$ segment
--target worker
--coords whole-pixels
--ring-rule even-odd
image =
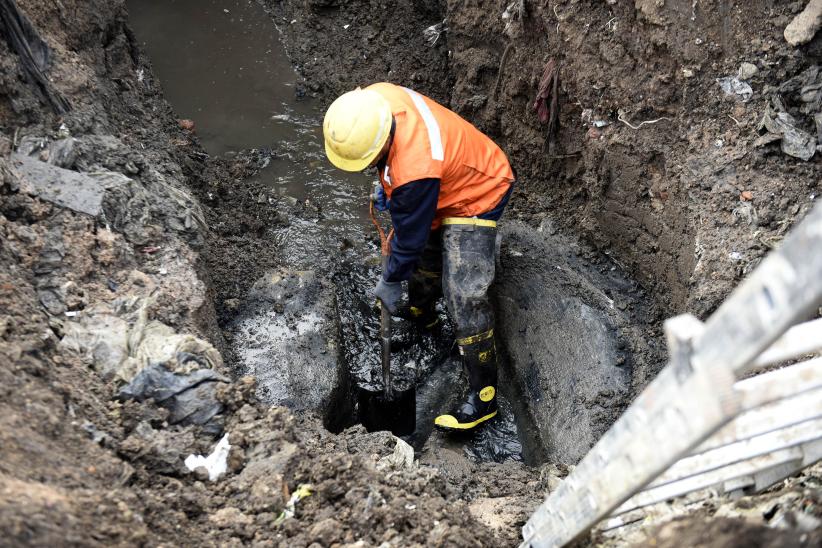
[[[394,230],[390,257],[373,293],[392,315],[414,320],[424,328],[437,323],[436,302],[442,294],[455,325],[458,348],[468,377],[468,389],[453,410],[435,418],[435,425],[447,430],[470,430],[497,415],[497,358],[494,337],[494,321],[488,291],[494,277],[497,223],[512,193],[514,176],[506,156],[493,141],[460,116],[418,92],[389,83],[379,83],[343,94],[328,107],[323,124],[325,148],[329,160],[340,169],[355,172],[376,166],[380,182],[374,199],[378,204],[387,202]],[[408,280],[408,298],[403,298],[402,282]]]

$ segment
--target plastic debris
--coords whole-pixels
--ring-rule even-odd
[[[778,101],[773,101],[777,106],[769,106],[759,125],[759,131],[767,130],[767,134],[757,139],[753,146],[761,146],[781,139],[781,150],[786,154],[807,161],[816,153],[816,140],[807,132],[797,127],[797,122],[793,116],[783,110],[779,110],[782,104]]]
[[[192,472],[201,466],[207,470],[210,481],[215,481],[227,471],[227,460],[231,446],[229,443],[229,435],[225,434],[215,447],[211,454],[206,457],[192,454],[187,457],[184,462],[185,466]]]
[[[14,0],[0,0],[0,36],[4,37],[10,48],[18,57],[28,80],[35,84],[39,93],[50,105],[56,114],[64,114],[70,110],[71,106],[67,99],[53,87],[49,79],[44,73],[49,69],[51,62],[51,51],[49,47],[28,19],[20,10]]]
[[[605,127],[612,123],[604,119],[594,119],[594,110],[589,108],[583,110],[581,114],[581,119],[583,124],[590,125],[596,128],[600,128]]]
[[[94,366],[95,370],[106,379],[116,377],[121,365],[129,357],[128,344],[128,325],[126,321],[116,316],[108,314],[96,314],[92,313],[81,315],[79,321],[66,322],[63,327],[64,336],[60,343],[61,347],[76,353],[87,363]]]
[[[523,16],[525,12],[525,4],[524,0],[517,0],[508,4],[501,16],[502,20],[505,22],[504,33],[509,34],[514,23],[523,19]]]
[[[132,298],[118,299],[119,307],[117,314],[98,309],[85,310],[78,320],[66,322],[63,328],[64,336],[59,345],[78,354],[106,379],[116,378],[128,384],[144,368],[150,364],[162,365],[169,371],[186,374],[198,369],[219,369],[223,364],[221,355],[211,344],[190,334],[179,334],[161,322],[147,319],[148,300]]]
[[[77,141],[67,134],[57,140],[53,141],[43,137],[29,136],[23,137],[18,145],[17,152],[26,156],[31,156],[48,163],[62,168],[71,169],[75,164],[77,157],[77,153],[75,147]],[[66,125],[62,123],[60,133]]]
[[[222,412],[223,404],[217,400],[216,393],[217,383],[229,381],[212,369],[198,369],[188,374],[176,374],[158,364],[151,364],[140,371],[130,383],[120,389],[118,399],[142,401],[151,399],[171,412],[167,421],[171,424],[189,424],[206,425],[216,416]],[[215,424],[213,430],[219,431],[219,425]],[[196,359],[192,354],[191,359]]]
[[[423,34],[429,46],[433,47],[437,43],[443,32],[445,32],[449,29],[445,26],[445,20],[443,22],[432,25],[423,30]]]
[[[296,509],[296,503],[312,494],[313,485],[309,484],[300,484],[291,496],[284,509],[275,520],[274,525],[278,526],[283,523],[287,519],[293,517]]]
[[[376,466],[378,470],[390,469],[395,470],[409,469],[414,467],[414,451],[413,447],[403,440],[399,438],[395,438],[396,442],[395,448],[392,454],[380,459]]]
[[[103,200],[108,190],[126,185],[132,181],[128,177],[115,172],[105,171],[90,173],[80,173],[61,168],[20,153],[13,153],[11,163],[12,169],[19,180],[21,190],[57,205],[96,217],[103,213]]]
[[[739,98],[743,102],[748,102],[752,97],[753,91],[750,85],[735,76],[730,76],[716,79],[722,90],[728,95],[733,95]]]
[[[107,380],[117,380],[126,383],[119,392],[119,399],[143,401],[151,399],[170,411],[169,424],[202,424],[206,430],[216,434],[222,431],[218,416],[222,411],[222,404],[216,399],[216,389],[220,383],[229,381],[217,372],[223,365],[222,358],[217,350],[207,342],[192,335],[176,333],[173,329],[158,321],[148,321],[146,313],[151,300],[132,297],[115,299],[114,313],[107,308],[86,309],[74,321],[68,320],[63,323],[63,336],[59,347],[75,353]]]

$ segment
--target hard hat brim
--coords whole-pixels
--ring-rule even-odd
[[[358,172],[363,170],[368,167],[371,163],[380,153],[390,133],[391,132],[387,132],[384,138],[374,152],[363,158],[354,160],[345,158],[339,155],[333,151],[326,141],[324,145],[326,154],[330,162],[339,169],[350,172]]]

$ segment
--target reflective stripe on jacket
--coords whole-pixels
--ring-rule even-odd
[[[431,227],[438,227],[443,217],[472,217],[491,210],[508,190],[513,179],[511,167],[504,153],[493,141],[458,115],[415,91],[388,83],[377,83],[368,87],[384,96],[391,106],[396,124],[394,139],[384,168],[380,170],[380,180],[389,199],[393,190],[413,181],[428,179],[440,179],[440,186],[436,215]]]

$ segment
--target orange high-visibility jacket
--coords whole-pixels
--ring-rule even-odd
[[[444,217],[472,217],[491,210],[508,190],[514,178],[510,165],[503,151],[489,138],[460,116],[429,98],[412,90],[388,83],[376,83],[367,88],[379,93],[390,103],[396,124],[393,143],[390,149],[385,167],[379,174],[381,183],[389,200],[393,190],[407,183],[428,178],[440,179],[440,188],[435,219],[431,228],[437,228]]]

